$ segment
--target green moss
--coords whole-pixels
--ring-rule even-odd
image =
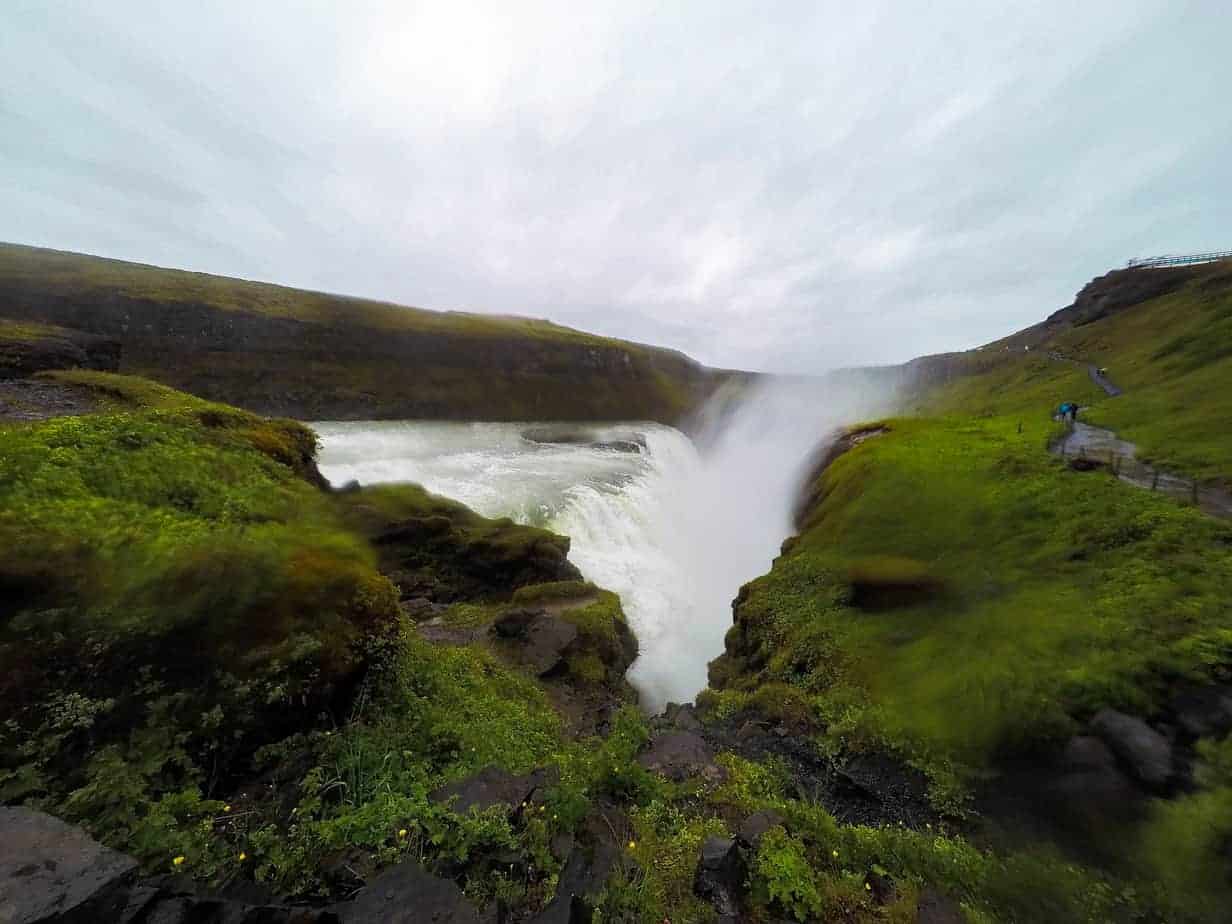
[[[598,589],[588,581],[559,581],[519,588],[513,595],[513,602],[521,604],[527,604],[569,601],[587,598],[598,594]]]
[[[230,785],[248,770],[248,759],[259,746],[316,723],[392,642],[397,630],[397,598],[365,541],[344,528],[327,497],[299,476],[311,460],[312,434],[294,423],[263,420],[126,378],[75,373],[64,378],[109,394],[114,402],[109,412],[4,428],[0,451],[0,599],[7,613],[0,630],[0,701],[6,721],[0,780],[6,799],[25,799],[84,823],[105,840],[150,858],[165,849],[189,850],[217,805],[200,797],[201,787]]]

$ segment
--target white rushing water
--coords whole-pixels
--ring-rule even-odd
[[[723,635],[731,624],[731,602],[742,584],[766,571],[791,529],[791,513],[806,465],[826,433],[875,412],[875,405],[856,389],[798,383],[765,390],[727,414],[714,409],[694,442],[677,430],[653,423],[581,427],[600,442],[644,436],[644,448],[636,453],[584,445],[544,444],[523,437],[537,425],[495,423],[353,422],[313,424],[323,440],[319,467],[332,484],[415,481],[436,493],[462,501],[480,513],[547,527],[572,539],[570,558],[588,579],[619,594],[641,649],[629,676],[647,709],[656,710],[668,701],[690,701],[706,684],[706,664],[723,651]]]

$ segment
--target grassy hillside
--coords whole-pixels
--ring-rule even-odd
[[[123,347],[121,371],[146,376],[204,397],[256,410],[301,418],[610,419],[645,418],[673,423],[697,406],[722,378],[679,353],[583,333],[542,320],[427,310],[55,251],[0,244],[0,315],[14,320],[59,325],[119,339]]]
[[[1084,406],[1083,419],[1110,428],[1139,445],[1142,457],[1166,467],[1210,481],[1232,482],[1232,322],[1232,260],[1172,272],[1166,293],[1104,311],[1091,308],[1029,330],[954,359],[950,382],[926,391],[911,403],[916,410],[1046,417],[1061,401],[1074,400]],[[1104,299],[1138,287],[1140,275],[1157,273],[1151,269],[1116,272],[1103,280]],[[1104,366],[1125,394],[1110,399],[1087,378],[1086,365]],[[1048,357],[1051,352],[1071,362]]]
[[[1082,418],[1114,428],[1162,465],[1217,481],[1232,478],[1232,264],[1221,263],[1153,276],[1122,270],[1092,282],[1071,306],[1039,325],[974,352],[916,360],[902,375],[915,386],[904,417],[863,425],[808,487],[799,535],[788,541],[770,572],[742,589],[723,656],[712,665],[711,712],[782,724],[843,766],[860,754],[903,761],[927,774],[931,803],[963,837],[939,836],[929,848],[933,856],[973,844],[998,873],[946,885],[963,898],[971,921],[1218,921],[1232,897],[1223,867],[1232,829],[1232,784],[1226,728],[1189,723],[1185,703],[1224,687],[1232,675],[1232,527],[1177,502],[1126,485],[1103,471],[1077,471],[1046,451],[1060,429],[1049,416],[1062,400],[1083,404]],[[1171,750],[1175,775],[1165,787],[1126,780],[1127,763],[1084,763],[1109,709],[1143,720]],[[838,888],[820,837],[802,834],[796,878],[800,890]],[[1089,379],[1087,365],[1105,366],[1126,394],[1111,399]]]
[[[46,808],[139,858],[150,873],[174,870],[216,885],[254,878],[291,895],[346,893],[334,859],[344,850],[351,877],[408,856],[442,862],[483,901],[501,884],[495,856],[532,849],[545,856],[547,839],[577,823],[583,788],[609,773],[605,747],[631,761],[636,735],[593,746],[574,743],[553,703],[565,689],[598,695],[611,636],[625,630],[616,597],[588,585],[562,585],[568,541],[545,531],[487,518],[412,485],[334,494],[320,489],[314,467],[315,435],[297,422],[265,419],[128,376],[80,371],[44,374],[44,380],[92,392],[98,412],[26,423],[0,423],[0,764],[0,801]],[[447,610],[449,624],[474,624],[537,598],[583,598],[569,618],[580,628],[568,662],[580,670],[539,684],[475,632],[474,644],[430,644],[415,631],[399,601],[405,581]],[[567,805],[529,831],[493,814],[463,818],[429,799],[430,790],[493,765],[520,773],[551,762],[567,767]]]

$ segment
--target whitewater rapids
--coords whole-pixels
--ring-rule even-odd
[[[857,391],[834,392],[815,383],[767,390],[737,406],[716,404],[697,424],[695,441],[674,428],[652,423],[581,426],[596,443],[638,439],[644,447],[634,453],[595,445],[536,442],[525,437],[539,426],[531,424],[400,421],[315,423],[321,442],[320,469],[333,484],[417,481],[432,492],[459,500],[484,515],[548,528],[571,538],[570,558],[589,580],[618,594],[641,649],[629,675],[644,708],[656,712],[668,701],[687,702],[706,686],[708,662],[723,652],[723,636],[731,624],[731,602],[742,584],[767,571],[783,540],[792,533],[791,515],[806,465],[827,434],[870,413],[874,405]]]

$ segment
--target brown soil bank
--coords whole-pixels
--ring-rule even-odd
[[[0,244],[0,314],[12,319],[53,324],[115,339],[123,345],[120,371],[142,375],[210,399],[228,402],[257,412],[309,419],[439,418],[512,420],[651,419],[675,424],[702,402],[730,373],[707,369],[681,353],[592,335],[539,320],[423,310],[383,303],[11,244]]]

